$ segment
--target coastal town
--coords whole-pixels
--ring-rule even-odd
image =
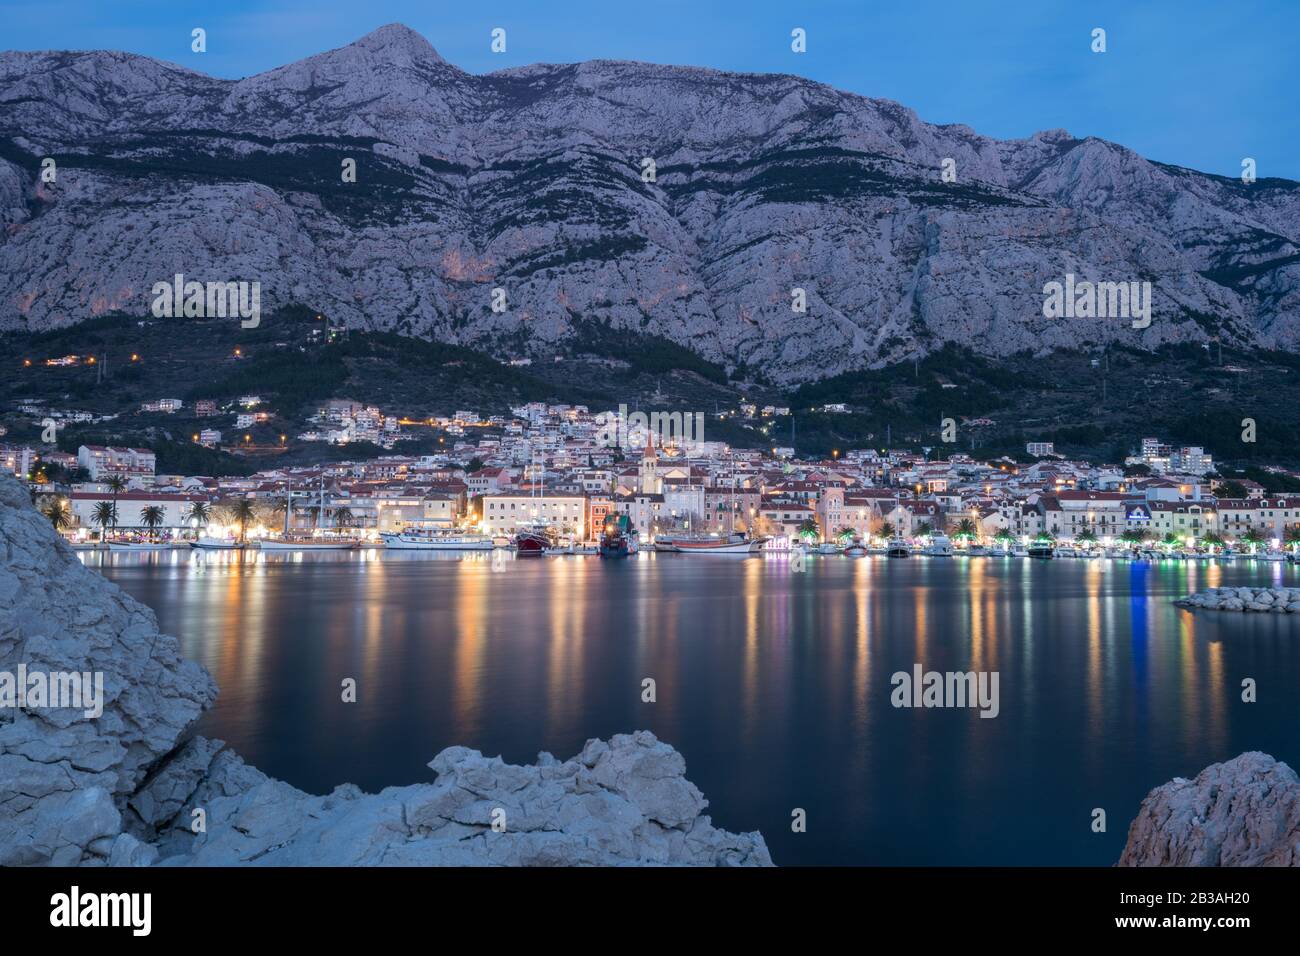
[[[37,504],[74,547],[143,550],[198,546],[302,550],[373,545],[460,550],[537,547],[542,551],[596,553],[600,538],[616,528],[628,550],[781,551],[911,554],[983,553],[1032,556],[1140,555],[1185,558],[1248,554],[1271,560],[1293,559],[1300,546],[1300,498],[1281,491],[1291,476],[1278,470],[1278,488],[1243,479],[1221,480],[1207,451],[1144,437],[1125,461],[1106,465],[1067,459],[1048,442],[1028,442],[1023,457],[984,460],[957,451],[848,448],[819,460],[800,460],[792,447],[740,448],[705,439],[690,414],[595,412],[583,406],[533,402],[496,416],[465,409],[425,423],[452,437],[444,452],[268,468],[243,478],[159,473],[154,453],[143,448],[83,445],[74,453],[0,444],[0,467],[29,483]],[[332,400],[321,405],[309,440],[380,439],[401,429],[398,421],[358,402]],[[242,428],[256,421],[257,395],[238,402]],[[740,408],[736,414],[761,417],[783,409]],[[49,465],[65,480],[48,479]]]

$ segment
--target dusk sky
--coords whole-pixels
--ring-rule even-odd
[[[22,0],[5,4],[2,49],[119,49],[168,60],[226,78],[253,74],[349,42],[386,22],[402,22],[423,34],[449,62],[475,74],[535,62],[569,62],[595,58],[630,59],[743,71],[793,73],[866,95],[898,100],[932,123],[964,123],[984,134],[1008,139],[1055,127],[1119,142],[1150,158],[1235,177],[1246,155],[1258,160],[1258,175],[1300,179],[1300,3],[1289,0],[1153,3],[1042,0],[782,3],[765,0],[726,4],[665,0],[652,4],[588,0],[457,3],[420,0],[191,1]],[[508,30],[508,52],[491,54],[489,32],[498,25]],[[190,52],[190,30],[199,25],[208,31],[208,53]],[[791,53],[790,30],[796,26],[808,30],[808,53]],[[1090,33],[1096,26],[1107,30],[1107,53],[1092,53]]]

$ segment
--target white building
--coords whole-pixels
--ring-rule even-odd
[[[514,534],[522,526],[537,525],[550,526],[562,531],[566,530],[581,539],[585,537],[585,497],[580,495],[555,495],[533,496],[526,494],[489,494],[482,497],[482,520],[486,533],[496,535]]]
[[[156,468],[156,457],[153,452],[146,449],[83,445],[79,447],[77,459],[79,466],[86,469],[91,481],[98,481],[117,475],[128,478],[134,477],[153,476]]]

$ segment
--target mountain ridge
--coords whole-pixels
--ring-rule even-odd
[[[120,61],[114,53],[0,53],[0,328],[39,330],[111,311],[148,311],[150,286],[179,272],[203,281],[260,281],[265,309],[301,301],[353,327],[383,329],[504,353],[550,354],[585,320],[664,336],[721,365],[762,369],[773,381],[790,384],[928,354],[953,341],[992,356],[1121,343],[1147,348],[1219,337],[1243,346],[1300,349],[1300,185],[1272,178],[1250,184],[1149,161],[1118,144],[1057,129],[999,142],[960,124],[931,125],[900,104],[849,93],[789,74],[749,74],[611,60],[529,65],[474,76],[450,64],[416,31],[391,23],[348,45],[239,80],[220,79],[142,56]],[[1138,331],[1122,320],[1052,320],[1042,317],[1043,285],[1071,272],[1095,281],[1152,281],[1156,322]],[[59,182],[40,183],[40,159],[58,162]],[[357,183],[340,181],[341,159],[357,160]],[[805,289],[807,312],[791,310],[793,289]],[[940,164],[955,161],[956,182],[943,182]],[[505,290],[506,312],[492,311],[494,289]],[[641,176],[645,157],[656,163],[653,182]]]

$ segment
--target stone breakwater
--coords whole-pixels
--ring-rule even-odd
[[[1300,613],[1300,588],[1282,588],[1220,587],[1197,592],[1175,602],[1178,606],[1204,609],[1282,613]]]
[[[10,477],[0,475],[0,672],[90,672],[103,674],[103,713],[90,720],[78,709],[12,705],[0,708],[0,865],[127,866],[138,865],[772,865],[761,833],[732,833],[713,827],[702,793],[685,776],[684,758],[645,731],[588,741],[579,755],[562,762],[543,752],[534,765],[516,766],[463,747],[446,748],[429,763],[434,779],[369,795],[348,783],[323,796],[306,794],[251,767],[221,742],[194,735],[195,725],[218,692],[206,669],[181,657],[175,637],[160,633],[154,613],[82,563],[30,503],[26,489]]]
[[[1129,832],[1118,866],[1300,866],[1300,781],[1288,765],[1260,752],[1247,752],[1233,759],[1207,767],[1193,780],[1177,778],[1152,790],[1143,801]]]

